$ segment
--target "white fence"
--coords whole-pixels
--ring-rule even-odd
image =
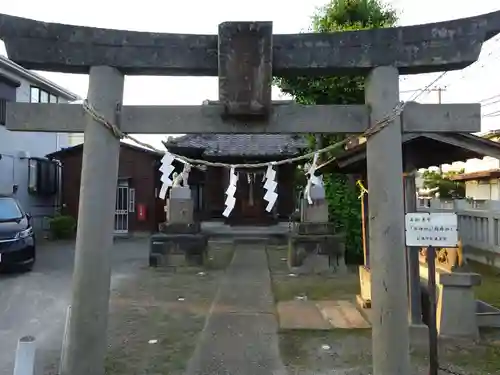
[[[458,216],[459,234],[461,240],[464,246],[464,253],[466,257],[487,264],[500,267],[500,201],[475,201],[461,200],[447,201],[436,199],[429,200],[420,200],[418,210],[424,212],[456,212]]]

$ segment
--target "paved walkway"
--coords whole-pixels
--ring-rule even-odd
[[[285,375],[286,371],[280,359],[277,332],[278,328],[265,249],[263,245],[238,244],[234,257],[220,286],[205,327],[192,357],[188,364],[187,375],[221,375],[225,374],[238,375]]]

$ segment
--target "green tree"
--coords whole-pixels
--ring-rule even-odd
[[[422,175],[424,182],[424,188],[431,189],[437,189],[440,198],[451,199],[461,199],[465,198],[465,183],[462,181],[454,181],[450,178],[455,175],[460,174],[464,172],[464,170],[458,171],[450,171],[443,174],[437,171],[426,170]]]
[[[397,21],[397,15],[394,9],[379,0],[333,0],[318,10],[312,17],[311,31],[323,33],[354,30],[369,29],[394,26]],[[352,76],[294,77],[277,77],[276,84],[282,91],[291,95],[298,102],[304,104],[364,104],[364,77]],[[360,202],[356,188],[345,175],[330,173],[323,176],[329,206],[330,220],[334,222],[337,230],[346,233],[347,240],[346,247],[348,260],[355,261],[362,259],[361,230],[361,217]],[[342,140],[347,135],[330,135],[318,137],[322,147]],[[311,147],[315,147],[316,137],[309,135]]]

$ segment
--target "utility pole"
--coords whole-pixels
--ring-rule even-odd
[[[442,92],[446,91],[446,88],[439,87],[435,89],[431,89],[430,91],[437,91],[438,93],[438,103],[441,104],[442,104]]]
[[[423,90],[419,89],[411,90],[404,90],[400,92],[403,93],[407,93],[423,91],[428,92],[437,92],[438,94],[438,103],[441,104],[442,104],[442,93],[446,91],[446,87],[438,87],[436,88],[430,88]]]

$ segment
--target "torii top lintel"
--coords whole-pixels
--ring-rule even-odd
[[[473,63],[478,59],[483,43],[500,32],[500,10],[488,14],[442,22],[412,26],[320,34],[310,33],[272,36],[272,74],[277,76],[288,75],[363,74],[378,66],[396,66],[402,75],[461,69]],[[76,26],[42,22],[8,15],[0,14],[0,38],[4,41],[10,59],[28,69],[74,73],[88,73],[91,66],[104,65],[116,67],[125,74],[132,75],[215,76],[219,73],[219,35],[198,35],[140,32]]]

